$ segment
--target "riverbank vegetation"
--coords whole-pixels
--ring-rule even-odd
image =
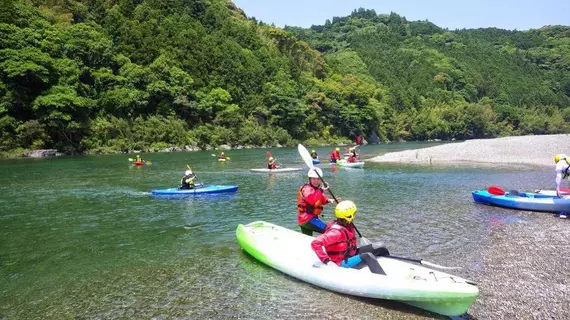
[[[570,27],[554,26],[526,31],[487,29],[449,31],[426,21],[411,22],[396,14],[377,14],[372,10],[360,9],[345,17],[336,17],[322,25],[306,29],[294,27],[276,28],[250,17],[231,2],[224,0],[126,0],[122,1],[0,0],[3,9],[0,13],[0,153],[20,152],[25,149],[54,148],[66,153],[102,153],[135,150],[160,150],[171,146],[214,147],[222,145],[237,146],[291,145],[296,142],[329,143],[346,142],[362,135],[370,142],[410,140],[486,138],[500,136],[570,132]]]

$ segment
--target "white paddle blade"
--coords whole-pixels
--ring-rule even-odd
[[[306,164],[310,169],[314,169],[315,168],[312,161],[312,158],[309,152],[302,144],[298,144],[298,151],[301,157]]]
[[[361,237],[359,240],[359,245],[362,246],[367,245],[372,243],[371,241],[364,237]]]

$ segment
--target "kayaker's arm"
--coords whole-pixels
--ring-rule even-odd
[[[326,234],[321,235],[316,238],[311,242],[311,246],[313,250],[317,255],[320,261],[326,264],[331,261],[328,254],[324,248],[329,245],[338,242],[342,237],[341,233],[337,230],[332,229]]]

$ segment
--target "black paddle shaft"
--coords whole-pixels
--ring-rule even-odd
[[[327,190],[333,198],[338,205],[338,201],[336,197],[332,191],[330,190],[330,186]],[[316,169],[315,170],[315,171],[318,176],[322,182],[324,184],[328,186],[328,185],[326,182]],[[362,236],[361,234],[354,224],[354,223],[351,222],[351,223],[357,232],[360,238],[362,238]]]

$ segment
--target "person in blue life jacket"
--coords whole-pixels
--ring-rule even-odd
[[[191,189],[195,188],[195,184],[194,179],[195,181],[196,177],[193,173],[192,170],[189,169],[185,171],[185,174],[181,180],[181,185],[180,189]]]

